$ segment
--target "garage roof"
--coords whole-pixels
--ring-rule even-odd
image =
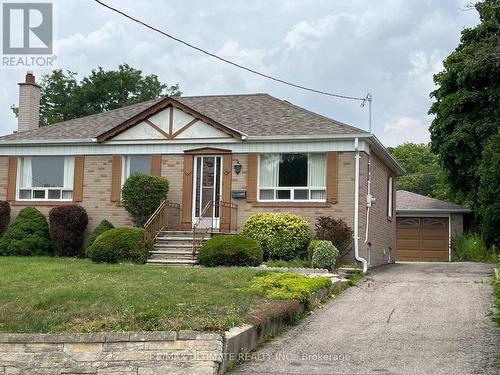
[[[396,212],[423,212],[421,213],[429,212],[442,212],[465,213],[471,212],[471,210],[460,205],[436,199],[403,190],[398,190],[396,194]]]

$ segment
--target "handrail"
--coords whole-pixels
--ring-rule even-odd
[[[151,241],[155,240],[158,235],[162,230],[167,229],[173,229],[175,230],[179,229],[180,217],[180,204],[170,202],[166,200],[163,200],[158,207],[144,225],[146,239]]]
[[[201,246],[206,235],[210,232],[218,231],[220,233],[229,233],[237,231],[237,205],[229,202],[210,200],[203,209],[200,215],[193,226],[193,233],[192,254],[194,259],[198,250]],[[216,228],[214,224],[214,215],[218,207],[219,219],[219,224]],[[208,218],[208,225],[202,226],[201,223],[207,223]],[[225,222],[221,222],[222,217],[224,217]]]

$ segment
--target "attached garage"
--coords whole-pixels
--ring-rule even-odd
[[[451,261],[451,240],[455,235],[463,234],[463,215],[471,211],[459,205],[405,191],[397,191],[396,204],[397,227],[396,232],[396,261]]]

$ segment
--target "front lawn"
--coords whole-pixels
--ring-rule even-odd
[[[67,258],[31,257],[0,257],[0,332],[86,332],[109,331],[178,330],[184,329],[205,330],[222,330],[242,323],[251,307],[264,299],[251,287],[252,279],[258,271],[241,268],[178,268],[125,264],[110,265],[94,264],[87,260]]]

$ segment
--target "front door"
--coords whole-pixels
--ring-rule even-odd
[[[211,201],[219,201],[221,193],[222,173],[222,156],[203,156],[195,156],[194,163],[193,196],[193,224],[197,222],[207,205]],[[200,222],[200,226],[207,227],[219,228],[220,222],[220,214],[218,205],[214,205],[207,211]]]

